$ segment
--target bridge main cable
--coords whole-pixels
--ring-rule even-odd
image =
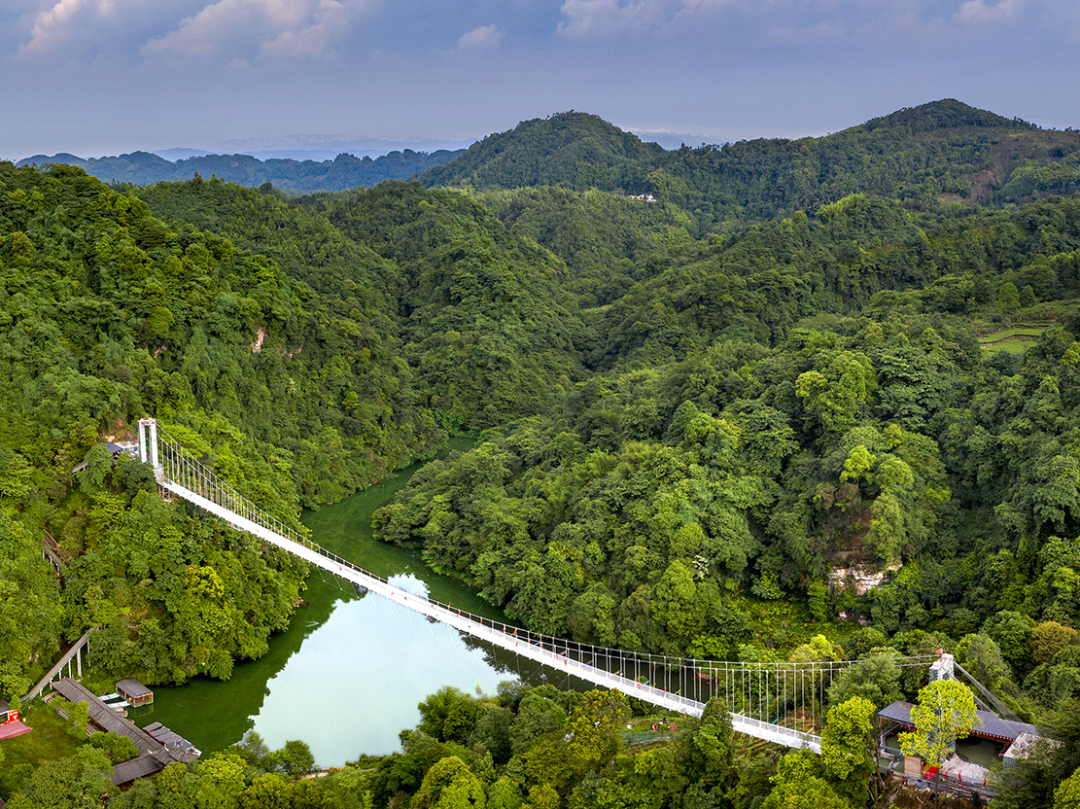
[[[706,702],[625,676],[625,670],[615,674],[593,664],[601,659],[640,662],[650,669],[659,665],[653,655],[647,657],[617,649],[580,645],[555,636],[543,635],[469,613],[398,586],[329,551],[263,511],[221,479],[150,418],[139,422],[140,459],[153,466],[158,486],[241,530],[280,548],[324,570],[395,603],[506,650],[598,686],[617,689],[631,696],[684,715],[700,716]],[[744,684],[747,674],[774,673],[775,681],[804,675],[804,668],[823,685],[825,673],[832,674],[845,664],[834,662],[811,664],[752,664],[665,657],[662,664],[667,668],[677,667],[711,681],[718,673],[740,672]],[[820,755],[820,736],[734,712],[730,713],[734,730],[789,747],[807,747]],[[926,657],[896,659],[899,665],[926,665]],[[573,645],[578,657],[570,653]]]

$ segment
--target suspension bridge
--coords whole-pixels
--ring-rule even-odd
[[[716,661],[646,654],[580,643],[477,616],[394,585],[318,545],[289,526],[267,514],[218,477],[207,458],[206,464],[150,418],[139,421],[139,460],[151,465],[160,488],[241,530],[297,556],[315,566],[401,606],[488,643],[600,687],[614,689],[667,710],[699,717],[709,699],[720,696],[730,708],[734,731],[785,746],[821,752],[819,729],[824,717],[827,687],[851,661],[777,662],[761,663]],[[896,658],[897,666],[929,668],[938,655]]]

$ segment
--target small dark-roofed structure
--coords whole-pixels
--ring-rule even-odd
[[[116,683],[117,690],[131,705],[136,707],[144,705],[152,704],[154,700],[154,695],[152,691],[135,679],[125,679]]]
[[[87,702],[90,721],[103,730],[113,732],[131,739],[141,754],[156,752],[161,749],[161,745],[132,722],[121,716],[80,683],[69,678],[64,678],[52,685],[57,693],[74,703],[79,702]]]
[[[131,784],[136,779],[156,774],[173,761],[167,754],[162,751],[155,754],[146,754],[122,763],[114,765],[112,779],[113,784],[120,787]]]
[[[187,763],[196,760],[201,754],[195,747],[157,722],[151,725],[162,738],[157,738],[117,713],[98,697],[75,680],[65,678],[53,684],[55,691],[72,702],[87,702],[90,721],[103,730],[113,732],[131,739],[140,753],[139,757],[115,766],[112,780],[115,785],[122,786],[138,778],[157,773],[173,762]]]
[[[0,699],[0,723],[7,721],[10,708],[9,704],[6,700]]]
[[[1038,735],[1038,729],[1031,724],[1007,720],[989,711],[977,710],[976,715],[980,722],[971,731],[972,736],[1003,742],[1012,742],[1022,734]],[[911,717],[912,703],[901,701],[895,701],[877,713],[881,718],[899,723],[909,729],[915,729]]]

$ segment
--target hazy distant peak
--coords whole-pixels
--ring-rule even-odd
[[[52,156],[48,156],[40,154],[17,161],[17,166],[32,165],[61,164],[66,164],[79,165],[85,162],[85,159],[68,153],[59,153]]]
[[[432,138],[394,139],[352,136],[306,135],[302,134],[273,138],[256,138],[227,140],[217,144],[218,150],[250,155],[264,159],[274,157],[287,157],[291,159],[331,159],[338,154],[347,153],[358,157],[369,156],[374,157],[398,151],[407,151],[430,154],[437,151],[455,151],[466,148],[477,139],[453,140]]]
[[[195,157],[207,156],[212,153],[205,150],[179,147],[174,147],[169,149],[155,150],[153,153],[164,159],[174,162],[184,159]]]

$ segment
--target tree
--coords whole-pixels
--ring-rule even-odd
[[[993,639],[983,634],[971,634],[962,638],[956,648],[956,656],[965,668],[975,679],[995,692],[1007,691],[1014,692],[1015,687],[1011,679],[1011,673],[1000,649]]]
[[[677,747],[680,759],[688,778],[708,788],[726,785],[733,767],[734,755],[733,733],[730,714],[727,706],[721,699],[714,697],[707,702],[697,727],[678,737]]]
[[[978,722],[974,698],[968,689],[955,680],[938,680],[921,689],[918,698],[918,704],[911,709],[911,720],[915,727],[914,732],[900,733],[898,737],[904,755],[919,755],[933,767],[941,767],[951,752],[956,740],[966,738]]]
[[[1016,312],[1020,308],[1021,304],[1020,295],[1016,285],[1011,282],[1007,282],[999,289],[998,300],[998,306],[1002,313],[1006,315],[1010,315]]]
[[[822,765],[808,749],[787,753],[778,763],[776,775],[772,779],[773,789],[760,805],[762,809],[851,809],[851,804],[834,790],[831,785],[822,778]]]
[[[301,740],[290,740],[279,750],[272,753],[265,759],[269,768],[273,770],[277,770],[288,776],[294,777],[316,771],[317,765],[309,746]]]
[[[1053,809],[1080,809],[1080,769],[1077,769],[1071,776],[1063,781],[1054,792],[1054,800]]]
[[[871,776],[877,773],[875,736],[872,721],[876,711],[875,705],[867,699],[855,696],[830,709],[827,715],[821,739],[821,752],[826,774],[839,783],[841,790],[855,800],[863,803],[873,792]]]
[[[865,658],[851,664],[842,671],[839,677],[830,684],[827,690],[828,700],[831,706],[836,706],[852,697],[862,697],[880,708],[902,697],[901,681],[901,671],[896,662],[899,653],[891,647],[873,648]]]
[[[1031,660],[1030,638],[1036,623],[1029,615],[1013,610],[1002,610],[986,620],[981,630],[996,642],[1006,660],[1015,672],[1022,673],[1029,667]]]
[[[1080,634],[1076,629],[1063,625],[1056,621],[1046,621],[1035,626],[1031,633],[1032,657],[1037,664],[1048,662],[1062,649],[1069,645],[1080,643]]]
[[[486,801],[483,785],[458,756],[450,756],[441,759],[430,768],[410,805],[416,809],[484,809]]]
[[[90,744],[104,751],[111,761],[116,764],[138,757],[139,753],[138,749],[134,742],[128,737],[119,735],[113,732],[107,732],[97,731],[90,736]]]
[[[22,793],[13,796],[7,805],[13,809],[42,809],[46,807],[61,809],[89,806],[106,806],[109,800],[117,791],[111,781],[112,768],[108,759],[102,751],[89,746],[83,746],[76,755],[67,758],[43,762],[34,772]]]
[[[489,707],[477,722],[469,739],[472,745],[482,744],[490,753],[494,762],[501,765],[508,761],[512,753],[510,730],[513,720],[513,714],[508,708],[500,707]]]
[[[240,806],[244,809],[289,809],[292,805],[290,783],[280,775],[273,773],[259,775],[240,795]]]
[[[612,758],[620,743],[616,735],[631,715],[631,710],[625,696],[619,691],[592,690],[584,694],[580,705],[570,722],[570,751],[576,761],[586,767],[598,765]]]
[[[251,766],[257,769],[267,769],[265,762],[272,753],[259,733],[249,729],[244,735],[240,742],[228,748],[228,752],[234,753],[242,758]]]
[[[488,790],[487,805],[488,809],[519,809],[524,801],[520,785],[508,777],[502,776]]]
[[[197,809],[234,809],[239,806],[240,797],[246,787],[247,766],[243,759],[235,754],[213,754],[209,759],[199,761],[194,770],[194,804]],[[159,791],[164,788],[159,782]]]
[[[456,741],[464,743],[472,731],[483,709],[475,700],[459,689],[445,685],[418,705],[421,715],[421,722],[418,729],[441,741]]]
[[[559,705],[546,697],[531,691],[520,702],[517,717],[510,731],[511,735],[512,753],[517,754],[524,753],[538,738],[563,732],[568,720],[566,711]]]
[[[89,703],[80,701],[72,704],[68,714],[70,724],[66,730],[77,739],[85,739],[87,727],[89,722]]]

